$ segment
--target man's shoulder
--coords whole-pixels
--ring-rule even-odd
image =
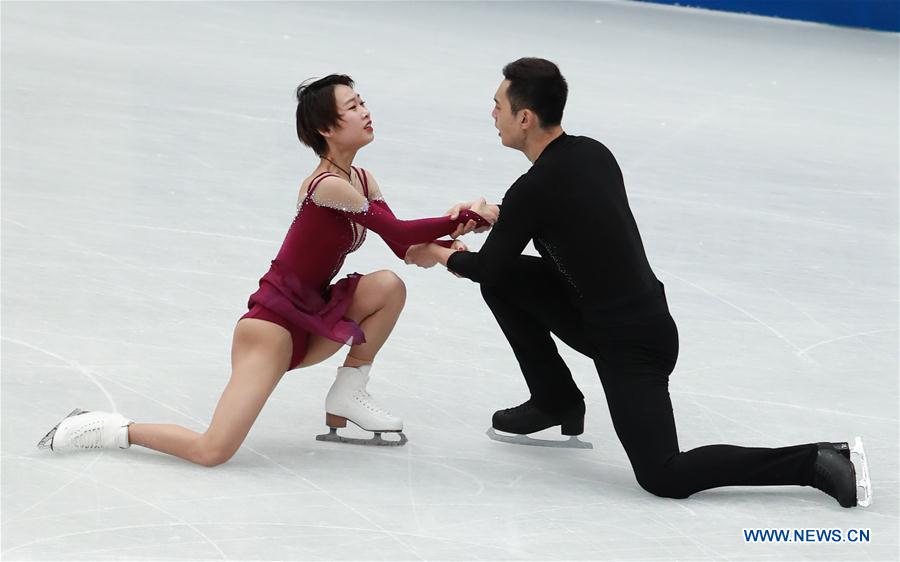
[[[513,182],[508,191],[526,191],[535,186],[539,183],[539,174],[535,173],[534,167],[532,167]]]
[[[609,152],[609,150],[602,142],[587,136],[567,135],[567,140],[570,140],[569,146],[575,149],[596,150],[600,150],[605,152]]]
[[[611,153],[602,143],[592,138],[584,136],[566,135],[564,138],[550,146],[547,150],[535,163],[524,177],[536,179],[547,179],[547,177],[565,173],[574,166],[579,166],[587,162],[591,162],[605,158]]]

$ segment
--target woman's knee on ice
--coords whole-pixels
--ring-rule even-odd
[[[232,458],[240,446],[236,446],[216,443],[204,437],[199,439],[191,459],[196,463],[208,467],[214,467],[223,464]]]
[[[214,448],[210,446],[205,446],[197,449],[192,456],[191,460],[197,464],[207,467],[215,467],[223,464],[230,460],[236,451],[236,449]]]

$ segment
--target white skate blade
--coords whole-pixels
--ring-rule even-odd
[[[359,445],[374,446],[404,446],[408,441],[407,437],[401,432],[374,432],[374,436],[369,439],[346,437],[338,434],[336,428],[331,427],[328,434],[321,434],[316,436],[316,441],[335,442]],[[387,440],[382,437],[382,433],[397,434],[400,438],[397,440]]]
[[[857,477],[857,504],[863,507],[867,507],[871,505],[872,495],[872,489],[868,463],[861,437],[857,436],[853,444],[850,449],[851,455],[851,461],[854,463]]]
[[[568,440],[560,441],[533,438],[526,435],[510,435],[497,433],[493,427],[490,427],[485,434],[491,439],[499,442],[522,445],[558,448],[593,449],[592,443],[579,440],[577,436],[570,436]]]
[[[39,449],[45,449],[50,448],[52,451],[52,441],[59,426],[65,419],[88,412],[77,408],[69,414],[59,422],[39,441],[37,445]]]

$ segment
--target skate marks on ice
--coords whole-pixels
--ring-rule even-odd
[[[803,350],[778,330],[772,326],[745,309],[710,290],[669,271],[659,268],[656,269],[667,278],[675,279],[711,297],[736,310],[762,326],[788,345],[800,356]]]
[[[0,340],[16,344],[49,356],[62,362],[67,366],[79,372],[91,381],[103,394],[109,404],[111,411],[116,412],[118,411],[116,404],[110,392],[99,381],[89,368],[72,359],[67,358],[53,352],[27,342],[16,339],[3,336]]]
[[[100,450],[87,466],[76,473],[51,461],[28,456],[4,455],[5,459],[16,459],[39,463],[54,470],[75,475],[70,480],[17,515],[14,519],[18,519],[38,505],[44,503],[59,492],[79,480],[123,494],[173,519],[157,525],[131,525],[60,534],[26,542],[3,550],[4,558],[11,552],[58,540],[91,535],[100,532],[183,526],[196,533],[200,539],[193,544],[204,544],[213,548],[217,554],[214,558],[229,559],[219,544],[222,540],[212,538],[187,519],[174,514],[157,503],[142,497],[136,492],[128,492],[121,487],[102,482],[90,469],[107,453]],[[323,495],[369,525],[360,529],[396,543],[399,549],[411,556],[421,557],[414,545],[401,537],[399,533],[380,523],[351,502],[346,501],[330,490],[257,449],[245,443],[241,449],[257,456],[296,479],[308,485],[314,493]],[[120,380],[109,378],[75,361],[26,342],[4,337],[2,339],[45,354],[61,361],[67,366],[86,376],[105,396],[113,410],[117,410],[111,391],[101,383],[101,379],[164,408],[188,420],[200,428],[206,423],[198,417],[124,383]],[[328,525],[306,525],[309,529],[328,528]],[[119,552],[122,546],[104,551]],[[65,418],[81,412],[78,408]],[[138,548],[150,546],[145,543],[131,548]],[[12,519],[5,519],[4,524],[10,523]],[[355,529],[348,526],[347,530]]]
[[[829,436],[862,434],[869,457],[873,459],[879,500],[869,509],[850,514],[853,524],[871,527],[882,543],[853,549],[839,545],[805,545],[802,551],[781,546],[742,545],[737,538],[741,526],[833,526],[838,507],[827,504],[809,491],[721,490],[697,496],[686,502],[667,501],[643,495],[628,471],[625,457],[607,424],[596,419],[592,434],[603,454],[565,453],[559,449],[499,446],[482,436],[484,416],[490,414],[490,400],[447,401],[444,390],[473,393],[483,387],[499,389],[503,383],[511,393],[521,387],[510,373],[483,373],[496,378],[484,379],[479,371],[456,386],[434,387],[433,382],[459,376],[449,361],[429,365],[430,380],[399,373],[390,378],[397,390],[415,396],[402,402],[414,433],[402,449],[388,447],[361,448],[316,443],[311,438],[323,431],[318,416],[320,401],[305,400],[316,412],[296,423],[297,416],[306,416],[307,408],[280,408],[287,401],[303,401],[284,390],[269,409],[234,464],[212,473],[166,461],[99,452],[87,464],[72,459],[43,459],[36,450],[33,457],[23,458],[7,454],[34,448],[34,439],[73,406],[66,403],[66,393],[91,384],[68,372],[66,385],[50,388],[35,383],[38,367],[31,361],[14,361],[26,349],[12,349],[4,364],[4,378],[15,370],[23,374],[23,384],[4,387],[9,407],[3,420],[24,415],[34,394],[51,397],[60,409],[19,440],[11,422],[4,431],[4,513],[13,514],[41,499],[44,508],[27,511],[25,522],[4,518],[4,559],[661,559],[661,558],[728,560],[766,558],[775,559],[896,559],[896,507],[888,499],[896,499],[896,455],[887,453],[896,437],[896,408],[857,408],[843,401],[793,402],[789,396],[763,393],[744,394],[725,384],[709,387],[688,383],[685,377],[673,394],[694,398],[714,415],[727,415],[732,421],[715,421],[708,424],[722,440],[749,439],[770,432],[773,423],[764,423],[755,433],[747,433],[748,422],[762,411],[811,426],[827,426]],[[601,3],[572,6],[572,10],[612,12],[603,14],[603,27],[613,34],[591,33],[588,37],[570,22],[559,21],[567,11],[548,9],[537,3],[516,11],[515,21],[527,27],[539,23],[544,30],[568,29],[570,40],[549,46],[539,40],[534,49],[570,62],[572,83],[578,83],[571,102],[573,133],[591,135],[603,122],[616,155],[633,154],[648,138],[665,138],[654,134],[669,129],[652,128],[642,115],[670,119],[669,103],[673,89],[688,86],[716,101],[734,92],[749,91],[757,100],[800,100],[799,95],[811,90],[802,80],[811,75],[801,69],[789,84],[780,82],[779,88],[759,85],[784,69],[768,63],[801,54],[814,54],[818,65],[831,67],[859,54],[881,56],[880,52],[858,43],[875,43],[876,35],[807,26],[783,41],[781,28],[793,29],[793,24],[662,11],[657,8]],[[183,54],[165,65],[178,71],[186,61],[191,79],[183,81],[192,100],[205,96],[204,103],[213,108],[242,104],[263,118],[277,104],[256,103],[267,91],[261,84],[283,89],[284,78],[317,62],[343,62],[352,66],[362,54],[346,46],[330,46],[329,54],[322,54],[321,41],[303,41],[302,60],[289,52],[298,37],[281,39],[282,30],[303,19],[325,24],[322,28],[346,27],[338,4],[256,5],[252,9],[230,4],[226,10],[210,6],[200,10],[189,5],[143,8],[124,4],[55,8],[32,14],[37,9],[16,4],[17,10],[30,12],[19,16],[24,27],[4,36],[4,46],[15,56],[9,61],[14,71],[28,61],[30,77],[58,69],[57,80],[65,80],[80,68],[85,50],[66,48],[89,19],[115,23],[109,29],[131,31],[129,21],[150,20],[133,31],[132,40],[146,46],[148,50],[133,50],[126,59],[122,49],[105,50],[112,70],[129,62],[145,65],[142,75],[155,77],[161,75],[153,65],[146,65],[143,54],[154,53],[153,44],[165,44],[166,54]],[[402,9],[383,4],[358,5],[371,18],[366,27],[373,38],[369,75],[358,77],[367,96],[378,98],[381,91],[390,91],[396,79],[387,77],[401,75],[410,68],[393,42],[421,45],[423,58],[440,53],[449,75],[465,71],[439,101],[448,103],[447,114],[468,115],[479,108],[470,108],[468,100],[480,91],[481,83],[498,77],[498,68],[508,60],[482,22],[492,19],[483,15],[490,5],[450,9],[435,5],[426,11],[452,17],[416,20],[416,6],[404,6]],[[208,210],[228,220],[187,220],[188,217],[167,218],[169,197],[142,198],[145,207],[142,227],[95,224],[100,233],[109,233],[111,243],[95,249],[127,261],[119,265],[136,275],[115,290],[134,289],[122,298],[146,299],[148,306],[191,306],[192,298],[218,310],[231,306],[223,302],[224,289],[204,296],[194,290],[199,286],[185,281],[176,288],[163,276],[182,281],[176,273],[181,264],[149,252],[136,257],[123,251],[125,243],[149,228],[162,235],[175,230],[209,230],[207,234],[184,232],[183,245],[206,251],[211,232],[236,232],[246,223],[256,225],[257,219],[233,219],[232,203],[243,203],[239,214],[258,213],[261,225],[248,231],[251,236],[226,240],[247,255],[255,254],[262,241],[250,237],[269,239],[268,229],[280,231],[284,224],[273,219],[275,209],[291,200],[272,187],[258,193],[266,205],[249,205],[228,182],[204,199],[205,181],[194,182],[191,191],[199,195],[186,201],[205,202]],[[17,144],[30,150],[15,152],[20,164],[13,167],[30,169],[5,179],[14,197],[4,211],[4,228],[11,214],[20,223],[30,223],[20,213],[33,212],[66,228],[72,225],[69,218],[86,214],[85,223],[95,218],[91,201],[98,201],[116,211],[118,200],[94,185],[84,199],[72,199],[76,187],[54,176],[55,168],[41,164],[42,159],[55,157],[75,185],[85,183],[72,171],[79,167],[69,151],[58,148],[78,141],[63,134],[58,144],[41,127],[29,127],[28,139],[16,136],[3,151]],[[148,175],[144,170],[135,170],[160,185],[175,184],[178,197],[187,197],[180,189],[187,166],[177,166],[171,154],[178,152],[208,170],[216,149],[230,156],[234,154],[221,142],[223,130],[185,110],[187,98],[172,99],[167,88],[150,85],[158,100],[140,114],[164,126],[170,122],[166,106],[184,114],[170,121],[180,123],[177,134],[161,133],[158,127],[147,128],[139,138],[133,128],[130,137],[137,149],[164,137],[165,165]],[[815,362],[828,342],[822,341],[852,333],[892,327],[892,324],[874,324],[861,318],[868,310],[833,309],[813,340],[772,318],[768,308],[751,306],[743,297],[723,292],[706,277],[706,268],[697,267],[705,259],[716,257],[686,246],[672,271],[719,294],[765,321],[797,346],[774,345],[768,335],[752,329],[746,337],[758,340],[760,349],[784,347],[785,357],[810,355]],[[742,104],[702,104],[705,98],[698,94],[687,101],[686,115],[699,115],[707,120],[686,122],[669,146],[656,146],[657,154],[670,155],[672,145],[680,151],[658,167],[646,157],[624,168],[677,172],[690,165],[724,129],[719,118],[737,115],[737,125],[745,140],[755,142],[764,131],[794,133],[790,118],[766,128],[766,121],[741,120]],[[403,139],[400,133],[376,145],[381,175],[397,177],[399,168],[411,176],[429,178],[436,164],[447,161],[447,184],[485,169],[465,158],[483,145],[457,133],[469,124],[464,119],[446,121],[449,133],[437,147],[441,160],[419,139]],[[79,344],[40,344],[61,354],[76,359],[107,388],[124,411],[187,415],[195,428],[207,424],[209,395],[213,390],[208,379],[192,379],[190,389],[197,399],[177,401],[168,394],[147,390],[142,382],[120,376],[102,362],[98,366],[85,359]],[[4,334],[24,341],[33,341],[27,333],[43,326],[46,310],[39,307],[26,308],[34,299],[13,296],[35,294],[35,283],[4,276]],[[110,106],[119,99],[117,84],[105,78],[123,76],[136,87],[144,86],[139,75],[93,73],[69,90],[66,111],[82,109],[78,105],[85,98],[109,108],[107,117],[112,121],[129,118],[128,105]],[[807,101],[839,111],[853,105],[856,88],[873,89],[872,79],[853,74],[850,84],[834,88],[830,99],[826,78],[811,80],[818,91],[796,107],[801,112]],[[575,51],[596,48],[609,38],[629,44],[622,60],[602,66],[607,73],[625,78],[618,89],[603,88],[603,78]],[[233,157],[229,169],[237,184],[249,184],[241,169],[247,160],[277,162],[277,151],[268,140],[269,131],[240,127],[248,143],[261,147],[246,158]],[[147,503],[121,509],[114,491],[102,485],[107,482],[141,496],[195,525],[227,554],[218,554],[206,539],[187,530],[179,521],[159,516]],[[692,68],[707,69],[680,77],[676,70],[654,68],[657,54],[674,33],[690,32],[692,40],[679,43],[679,50],[666,49],[674,63],[689,58]],[[851,128],[823,119],[822,126],[797,133],[798,146],[817,147],[817,139],[856,139]],[[418,333],[408,333],[424,357],[446,352],[449,341],[465,345],[474,334],[461,325],[444,324],[439,335],[450,338],[439,345],[421,345]],[[485,159],[502,170],[485,179],[492,186],[512,178],[519,168],[509,151],[492,145],[485,150]],[[91,275],[84,262],[73,269],[64,259],[59,261],[81,292],[101,294],[109,284],[104,282],[103,271]],[[743,153],[735,149],[721,152],[724,167],[730,168],[727,184],[744,183],[753,190],[759,181],[772,177],[752,177],[735,157]],[[823,175],[830,169],[822,156],[797,162],[780,162],[764,171],[783,179],[785,172],[819,177],[810,161],[821,162]],[[14,254],[16,248],[31,247],[11,237],[12,244],[4,247],[4,259],[11,258],[10,274],[22,265],[44,272],[34,253]],[[219,81],[219,70],[245,71],[247,60],[254,64],[248,79],[221,95],[218,89],[202,89]],[[403,183],[391,191],[410,211],[436,210],[431,207],[444,201],[424,201]],[[625,108],[622,112],[587,115],[579,102],[591,90],[602,91],[607,106]],[[247,262],[224,252],[224,266],[208,274],[250,277],[257,273]],[[48,41],[51,46],[59,44],[68,57],[20,57],[22,45]],[[416,313],[426,325],[424,291],[410,299],[396,333],[402,335]],[[870,357],[859,356],[873,386],[889,396],[896,383],[884,379],[887,369],[873,369]],[[766,33],[752,43],[726,38],[711,30],[740,26]],[[737,248],[744,241],[732,225],[704,222],[710,235],[734,241],[727,249]],[[848,168],[858,172],[861,186],[879,179],[870,157]],[[781,195],[787,203],[809,204],[805,183],[787,181],[795,186]],[[4,96],[4,117],[10,117],[11,133],[17,124],[13,121],[23,114],[12,87],[10,97]],[[90,243],[75,248],[61,237],[50,237],[48,247],[58,246],[65,257],[94,246]],[[37,186],[64,186],[42,201],[18,195]],[[280,171],[254,173],[251,180],[268,186],[284,185]],[[79,155],[104,166],[117,164],[114,153],[100,150]],[[124,36],[95,32],[91,45],[114,48]],[[659,88],[652,100],[634,91],[645,86],[638,73],[651,75]],[[192,351],[158,350],[172,360],[187,364],[196,360]],[[697,364],[715,369],[733,358],[718,351]],[[410,110],[410,105],[373,100],[375,112]],[[703,299],[696,313],[713,315],[723,310],[713,298]],[[832,58],[830,50],[818,46],[818,38],[826,34],[845,53]],[[651,225],[650,232],[666,221],[654,221],[652,212],[667,205],[649,205],[639,218]],[[209,151],[197,151],[190,131],[206,131]],[[85,333],[75,321],[55,323],[54,330],[71,334]],[[58,34],[51,36],[43,12],[59,14]],[[773,117],[793,117],[795,110],[772,105],[765,106]],[[438,24],[446,30],[437,43],[421,41]],[[822,377],[827,381],[843,373],[826,362],[822,363]],[[760,373],[759,387],[779,384],[774,372]],[[865,260],[874,277],[882,277],[883,260]],[[39,241],[55,229],[34,228],[26,235]],[[844,233],[822,235],[815,248],[831,246],[835,237]],[[706,427],[701,422],[687,425],[684,433],[697,436]],[[683,23],[709,19],[714,25],[709,32],[696,24],[687,29]],[[168,42],[158,42],[158,32],[167,27],[177,32]],[[231,60],[237,66],[195,65],[204,60]],[[840,395],[832,386],[810,390],[823,397]],[[649,182],[647,193],[658,199],[668,192]],[[408,114],[384,120],[395,127],[406,126]],[[721,217],[731,211],[724,207],[710,208],[705,217]],[[88,133],[105,132],[100,118],[90,123]],[[423,159],[404,158],[403,149],[415,148]],[[720,199],[708,189],[698,206]],[[871,248],[861,245],[856,253],[863,260],[871,255]],[[88,408],[102,409],[104,397],[83,404]],[[693,47],[701,43],[715,47],[691,56]],[[729,61],[723,72],[708,72],[709,66]],[[155,374],[161,386],[170,382],[169,372]],[[392,343],[389,352],[407,361],[405,353]],[[864,131],[872,121],[862,114],[857,124]],[[197,26],[190,23],[195,14],[212,27]],[[836,265],[851,256],[831,252]],[[766,212],[758,205],[746,205],[747,213]],[[847,150],[847,155],[862,156],[869,149]],[[108,309],[94,317],[102,321],[112,318]],[[487,343],[504,343],[498,330]],[[32,95],[36,105],[44,105],[40,90]],[[427,127],[420,131],[398,129],[418,136],[427,135]],[[80,313],[80,299],[65,304]],[[312,39],[323,39],[322,32],[311,28]],[[65,214],[53,202],[67,200]],[[479,306],[476,295],[462,307]],[[125,482],[142,481],[140,490]],[[414,277],[417,271],[403,270],[402,275]],[[825,297],[834,295],[831,287],[824,287]],[[723,111],[704,115],[707,107]],[[855,190],[853,202],[866,194]],[[147,326],[148,330],[161,330],[167,326]],[[791,221],[805,221],[805,217],[790,216]],[[756,225],[743,235],[756,235]],[[275,423],[278,414],[285,415],[283,423]],[[281,105],[284,94],[279,90],[277,103]],[[132,168],[146,159],[131,160]],[[834,166],[849,162],[838,157]],[[879,104],[868,104],[878,114]],[[465,194],[483,194],[474,188]],[[405,141],[420,140],[421,147]],[[364,248],[369,253],[380,243]],[[123,249],[111,242],[120,239]],[[286,424],[290,431],[279,433]]]
[[[84,471],[73,471],[52,460],[44,460],[33,457],[25,457],[13,455],[4,455],[4,459],[15,458],[37,463],[50,468],[55,472],[72,474],[75,479],[83,479],[97,487],[106,489],[131,499],[155,511],[172,520],[165,526],[183,526],[196,534],[206,544],[212,547],[217,553],[217,558],[228,559],[227,555],[213,539],[188,520],[179,516],[173,512],[122,487],[113,484],[95,474]],[[70,537],[97,534],[98,528],[84,531],[67,533],[43,537],[8,548],[3,549],[0,553],[5,559],[9,559],[9,553],[40,544]],[[144,527],[140,525],[121,526],[117,529],[102,529],[105,531],[135,529]],[[102,450],[96,457],[102,457],[104,453]]]

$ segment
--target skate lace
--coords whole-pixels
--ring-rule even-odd
[[[379,406],[372,395],[365,389],[359,389],[357,396],[358,401],[364,405],[369,410],[374,413],[381,414],[388,416],[394,416],[389,411]]]
[[[78,429],[77,433],[72,438],[71,443],[73,447],[88,449],[98,449],[102,448],[102,422],[93,422]]]

